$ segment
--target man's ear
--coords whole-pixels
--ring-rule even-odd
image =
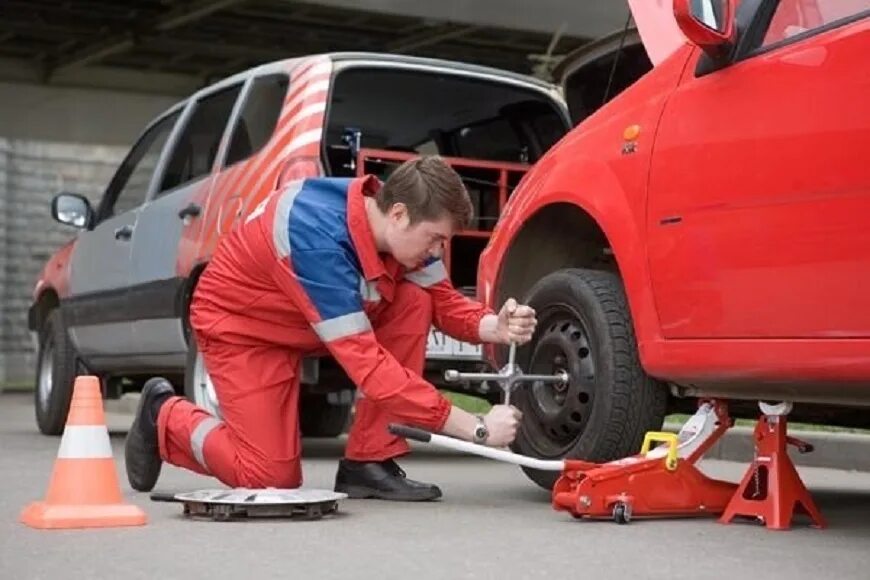
[[[387,212],[387,216],[389,220],[395,223],[400,223],[408,217],[408,208],[404,203],[398,202],[393,204]]]

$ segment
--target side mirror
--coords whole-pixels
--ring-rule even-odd
[[[51,207],[52,217],[57,221],[63,224],[70,225],[79,229],[88,229],[93,222],[94,212],[88,200],[83,195],[68,193],[62,193],[55,196],[52,201]]]
[[[674,13],[678,26],[689,41],[709,53],[716,54],[724,47],[732,43],[734,34],[734,21],[736,0],[674,0]]]

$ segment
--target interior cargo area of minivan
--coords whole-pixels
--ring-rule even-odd
[[[452,165],[463,179],[475,208],[475,218],[468,230],[456,233],[445,257],[454,285],[470,292],[475,282],[478,259],[497,220],[503,204],[528,168],[570,129],[567,113],[549,92],[531,85],[459,71],[455,73],[417,68],[352,66],[337,71],[328,103],[323,155],[324,167],[327,175],[348,177],[371,173],[383,179],[409,155],[434,154],[457,160]],[[500,180],[507,195],[500,196]],[[360,151],[379,153],[360,156]]]

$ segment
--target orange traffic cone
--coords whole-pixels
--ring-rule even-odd
[[[21,513],[21,522],[35,528],[75,528],[144,525],[147,519],[146,514],[135,505],[123,504],[104,415],[99,379],[93,376],[81,376],[76,379],[70,409],[45,500],[29,504]]]

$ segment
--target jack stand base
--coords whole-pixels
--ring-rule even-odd
[[[796,509],[808,515],[816,528],[826,528],[827,524],[800,478],[786,448],[787,443],[796,444],[802,451],[809,447],[787,436],[787,419],[785,413],[778,415],[762,415],[756,426],[754,434],[756,450],[755,458],[719,521],[727,525],[736,517],[741,516],[757,518],[771,530],[786,530],[790,527],[793,515]]]

